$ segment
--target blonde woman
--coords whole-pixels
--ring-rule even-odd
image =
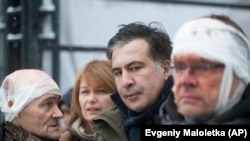
[[[79,72],[73,89],[71,108],[72,112],[68,123],[67,124],[67,128],[61,137],[60,141],[84,141],[93,140],[94,131],[93,130],[94,126],[93,119],[105,111],[111,109],[114,105],[110,97],[111,94],[117,91],[113,74],[111,68],[111,62],[104,60],[93,60],[84,65]]]

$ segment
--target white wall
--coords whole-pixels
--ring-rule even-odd
[[[249,38],[250,36],[250,10],[236,8],[238,9],[195,5],[190,5],[166,3],[152,2],[119,1],[99,0],[68,0],[64,1],[60,1],[60,41],[61,45],[90,46],[95,46],[106,47],[108,40],[117,32],[119,24],[127,24],[131,22],[140,21],[147,23],[154,21],[159,21],[164,25],[171,38],[172,39],[176,30],[185,22],[194,18],[205,15],[214,14],[223,14],[228,15],[240,25],[246,33]],[[63,51],[60,55],[61,66],[60,69],[61,72],[60,77],[61,80],[59,84],[64,94],[74,83],[76,74],[82,65],[93,59],[106,59],[105,53],[101,52],[73,52]]]

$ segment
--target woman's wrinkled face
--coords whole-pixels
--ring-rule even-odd
[[[110,109],[114,106],[114,104],[110,97],[111,93],[106,90],[102,87],[97,85],[89,85],[84,78],[81,81],[80,85],[79,96],[79,101],[83,118],[89,121],[91,121],[97,116],[106,111]]]

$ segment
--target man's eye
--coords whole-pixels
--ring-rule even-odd
[[[50,102],[47,102],[43,104],[45,105],[43,106],[47,107],[49,107],[54,103]]]
[[[195,66],[196,70],[203,71],[209,71],[211,67],[209,64],[199,64],[195,65],[196,67]]]
[[[186,66],[182,64],[177,65],[175,67],[176,69],[181,71],[186,69]]]
[[[130,69],[133,71],[136,71],[137,69],[138,68],[134,67]]]
[[[123,73],[120,71],[115,71],[112,73],[116,76],[119,76]]]
[[[137,66],[135,67],[131,67],[130,70],[132,71],[136,71],[140,69],[141,68]]]

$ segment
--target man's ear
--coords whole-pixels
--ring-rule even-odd
[[[164,64],[163,62],[163,68],[162,66],[163,70],[163,74],[165,79],[166,80],[170,74],[170,62],[171,64],[170,60],[165,60]]]

